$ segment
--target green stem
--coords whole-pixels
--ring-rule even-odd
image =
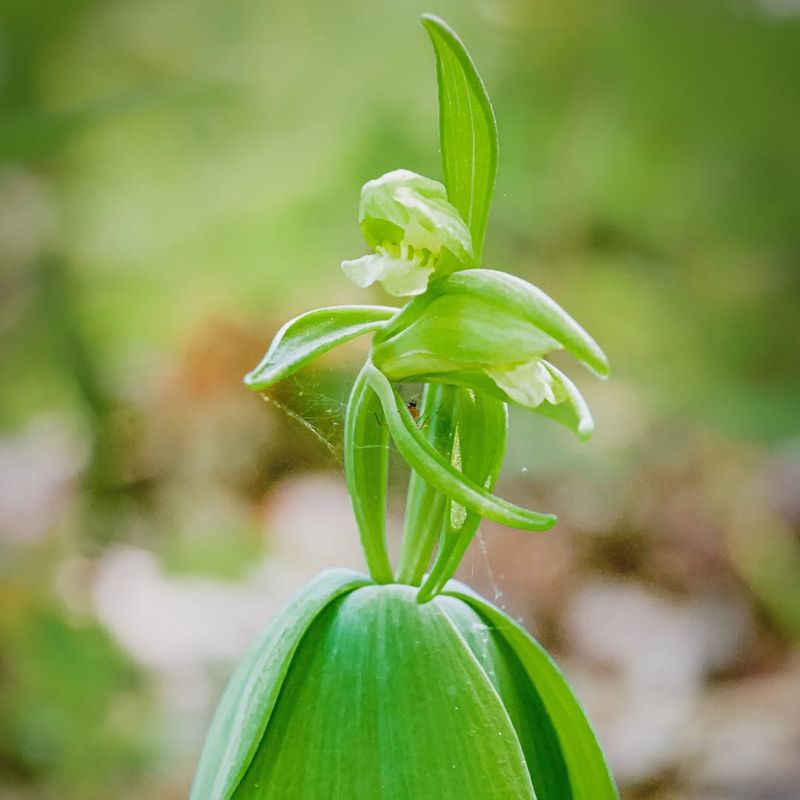
[[[419,585],[428,566],[448,508],[447,499],[420,476],[417,472],[412,470],[409,483],[401,551],[396,578],[400,582],[412,585]],[[446,459],[450,460],[453,445],[454,429],[452,417],[453,386],[440,385],[426,385],[420,410],[420,418],[423,422],[423,432],[431,445]]]

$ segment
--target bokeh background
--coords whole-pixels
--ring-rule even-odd
[[[525,534],[485,524],[460,575],[527,624],[556,655],[589,707],[627,799],[794,800],[800,796],[800,87],[800,5],[794,0],[695,0],[691,2],[520,0],[361,2],[237,0],[2,0],[0,26],[0,799],[185,798],[209,714],[237,655],[263,622],[312,574],[330,565],[362,566],[339,463],[343,401],[366,343],[345,347],[264,401],[240,384],[279,326],[294,313],[321,305],[386,299],[348,286],[337,265],[366,251],[355,224],[362,182],[399,165],[439,177],[433,56],[417,17],[423,9],[443,14],[465,38],[490,89],[500,125],[501,159],[485,263],[523,275],[553,295],[592,332],[612,358],[613,380],[602,384],[570,367],[596,413],[597,433],[586,445],[544,420],[517,412],[500,493],[562,518],[551,534]],[[393,479],[394,518],[399,517],[405,477],[399,467]]]

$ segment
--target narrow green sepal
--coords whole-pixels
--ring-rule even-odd
[[[288,322],[279,330],[262,360],[244,379],[245,384],[254,391],[261,391],[288,377],[327,351],[356,337],[379,329],[398,312],[397,308],[382,306],[355,305],[317,309],[297,316]]]
[[[383,409],[363,370],[355,381],[348,404],[345,421],[344,448],[344,463],[347,486],[361,538],[362,546],[371,576],[377,583],[390,583],[394,579],[386,548],[385,515],[388,468],[388,444],[389,432],[383,418]]]
[[[412,301],[374,338],[371,360],[394,381],[407,380],[413,377],[451,371],[483,371],[487,369],[506,369],[542,357],[562,347],[602,378],[608,374],[608,362],[606,356],[591,336],[549,296],[528,282],[506,273],[485,269],[474,269],[456,272],[433,283],[426,294]]]
[[[396,576],[398,581],[412,585],[419,585],[428,567],[439,537],[449,502],[446,498],[412,469],[409,479],[402,541]],[[453,416],[456,387],[441,384],[426,386],[419,411],[421,433],[445,461],[451,461],[456,423]]]
[[[557,522],[557,516],[550,514],[544,514],[522,508],[494,495],[464,475],[434,449],[418,429],[403,400],[392,387],[386,377],[369,363],[365,368],[370,384],[380,399],[391,436],[402,456],[420,476],[447,497],[479,515],[512,527],[527,530],[548,530]]]

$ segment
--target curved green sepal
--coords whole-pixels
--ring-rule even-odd
[[[391,435],[403,457],[416,472],[436,489],[447,497],[481,516],[511,527],[528,530],[546,530],[552,527],[558,519],[555,515],[539,513],[522,508],[497,497],[465,476],[435,450],[418,429],[403,400],[395,391],[385,376],[371,364],[366,364],[365,369],[370,384],[379,397]]]
[[[459,599],[472,607],[491,629],[504,638],[522,665],[542,702],[557,734],[567,769],[574,800],[619,800],[619,794],[609,768],[587,716],[563,675],[547,652],[517,623],[500,610],[465,586],[454,581],[445,589],[445,595]]]
[[[412,586],[372,586],[354,592],[327,608],[304,637],[283,687],[279,701],[253,762],[235,798],[267,800],[406,800],[426,798],[446,800],[535,800],[529,774],[511,721],[491,681],[444,611],[435,604],[417,605]]]
[[[609,372],[608,359],[594,339],[558,304],[539,288],[516,276],[496,270],[478,269],[451,274],[441,281],[440,292],[463,293],[484,298],[497,306],[520,316],[555,340],[577,359],[583,363],[601,377],[606,377]]]
[[[494,114],[486,89],[469,54],[460,38],[442,19],[426,13],[421,20],[430,37],[435,51],[438,89],[440,142],[444,177],[449,199],[467,223],[472,233],[475,263],[480,262],[497,168],[497,128]]]
[[[373,579],[379,583],[390,583],[393,579],[392,571],[387,552],[385,537],[385,514],[388,471],[388,428],[383,420],[383,411],[377,396],[369,384],[363,369],[355,381],[347,407],[344,438],[344,462],[347,485],[359,531],[369,571]]]
[[[608,360],[592,337],[550,297],[528,282],[506,273],[484,269],[472,269],[456,272],[432,283],[427,292],[411,302],[375,336],[371,353],[372,362],[392,380],[401,381],[438,373],[505,370],[528,363],[562,347],[600,376],[608,375]]]
[[[306,631],[319,614],[336,598],[371,583],[369,579],[351,570],[338,569],[323,572],[293,597],[280,613],[269,622],[258,639],[248,650],[238,665],[225,690],[207,735],[190,793],[190,800],[230,800],[250,763],[270,718],[293,657]]]
[[[289,321],[279,330],[260,364],[245,376],[244,382],[251,390],[260,391],[288,377],[316,358],[334,347],[360,335],[379,329],[397,313],[398,309],[384,306],[340,306],[314,310],[300,315]]]
[[[506,447],[508,426],[508,414],[506,404],[486,394],[460,389],[457,394],[454,417],[457,426],[456,431],[455,464],[468,478],[489,491],[493,489],[501,468]],[[451,501],[442,531],[440,548],[428,577],[420,590],[417,601],[423,603],[438,594],[455,572],[480,524],[481,516]]]

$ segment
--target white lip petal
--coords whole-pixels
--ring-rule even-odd
[[[535,408],[546,401],[552,404],[559,402],[554,391],[552,374],[543,366],[542,360],[539,359],[505,369],[485,369],[486,374],[516,403],[529,408]]]
[[[376,282],[380,282],[388,293],[398,297],[418,295],[426,290],[429,278],[435,269],[431,266],[422,266],[416,259],[396,258],[384,252],[371,255],[367,255],[355,260],[343,261],[341,266],[347,278],[360,288],[366,288]]]

